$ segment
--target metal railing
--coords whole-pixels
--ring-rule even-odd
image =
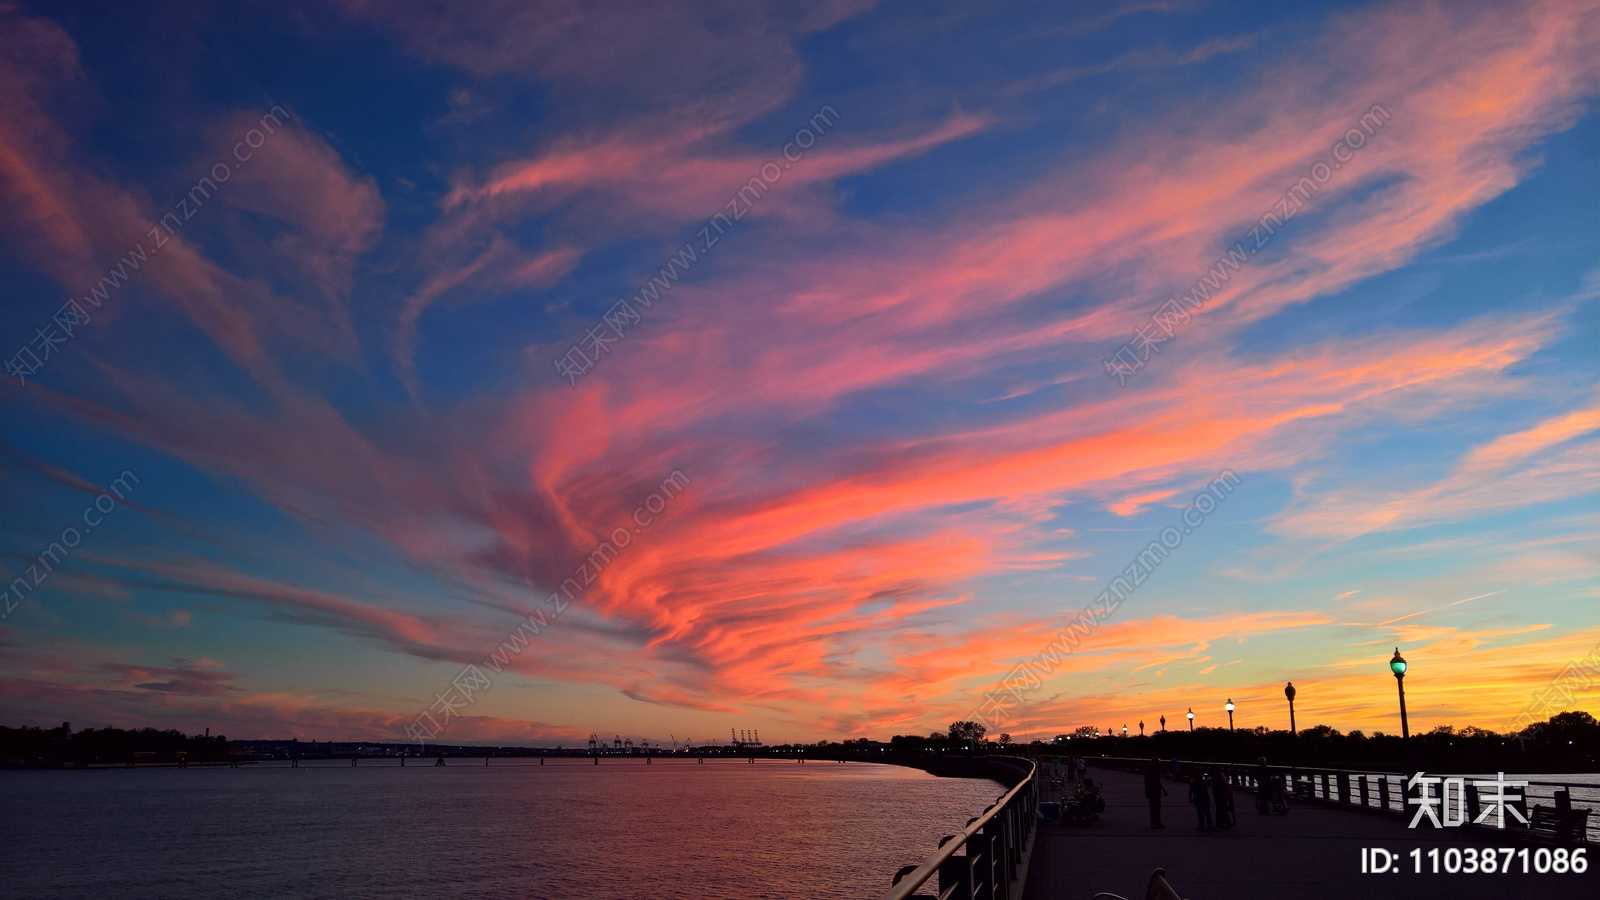
[[[1417,794],[1406,789],[1407,775],[1401,773],[1319,767],[1269,766],[1271,774],[1283,776],[1285,788],[1291,799],[1402,817],[1415,813],[1415,803],[1408,808],[1406,798]],[[1528,786],[1519,800],[1512,803],[1529,822],[1533,806],[1553,808],[1567,801],[1575,810],[1591,809],[1584,834],[1575,836],[1588,841],[1600,840],[1600,785],[1528,779],[1507,775],[1507,780],[1527,780]],[[1219,771],[1234,788],[1256,791],[1258,766],[1233,763],[1179,760],[1179,766],[1185,770]],[[1453,821],[1473,822],[1481,812],[1479,792],[1472,782],[1487,776],[1467,774],[1463,791],[1452,791],[1445,801]],[[1148,759],[1109,757],[1086,757],[1090,763],[1141,772],[1149,763]],[[1525,834],[1531,830],[1507,815],[1508,827]]]
[[[1012,894],[1013,883],[1025,868],[1036,816],[1036,764],[1033,760],[1008,757],[993,757],[992,762],[1017,768],[1024,776],[980,815],[970,819],[962,832],[942,838],[938,850],[920,865],[903,867],[896,875],[893,888],[884,900],[911,900],[916,892],[937,875],[937,900],[1021,900]]]

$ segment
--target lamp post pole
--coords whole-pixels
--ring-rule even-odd
[[[1143,737],[1145,733],[1145,723],[1141,719],[1138,724],[1140,732],[1140,736]]]
[[[1287,683],[1284,692],[1289,704],[1289,711],[1291,722],[1291,736],[1297,735],[1297,730],[1295,722],[1294,701],[1296,694],[1296,690],[1291,681]]]
[[[1397,680],[1403,740],[1409,737],[1409,732],[1403,682],[1407,667],[1407,663],[1396,646],[1395,652],[1390,662],[1390,667]]]
[[[1195,715],[1190,707],[1187,714],[1187,717],[1189,721],[1189,730],[1193,733]]]
[[[1164,713],[1160,718],[1160,725],[1163,732],[1165,731],[1165,725],[1166,719]]]
[[[1234,731],[1233,713],[1235,708],[1233,701],[1229,698],[1226,703],[1225,707],[1228,714],[1230,732]]]

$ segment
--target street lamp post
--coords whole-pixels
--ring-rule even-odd
[[[1160,725],[1163,732],[1165,731],[1165,725],[1166,719],[1164,713],[1160,718]]]
[[[1194,721],[1195,715],[1190,707],[1187,713],[1187,717],[1189,721],[1189,729],[1192,733],[1194,726]]]
[[[1234,730],[1233,714],[1235,707],[1235,705],[1230,697],[1226,703],[1225,707],[1229,718],[1230,733]]]
[[[1128,728],[1125,724],[1122,728],[1122,737],[1126,737],[1128,732]]]
[[[1145,730],[1145,723],[1141,719],[1138,724],[1140,731],[1140,737],[1144,736]]]
[[[1407,667],[1407,663],[1396,646],[1395,652],[1389,663],[1391,670],[1397,679],[1403,739],[1409,737],[1408,725],[1403,682]]]
[[[1297,735],[1294,710],[1294,701],[1296,694],[1296,690],[1291,681],[1287,683],[1284,692],[1289,704],[1289,710],[1291,722],[1291,736]]]

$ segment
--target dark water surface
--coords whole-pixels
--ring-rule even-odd
[[[393,761],[305,763],[223,768],[0,772],[0,895],[9,898],[489,898],[871,898],[886,892],[898,867],[919,862],[1004,791],[997,783],[980,780],[936,778],[918,770],[865,764],[681,761],[580,763],[530,760],[397,766]]]

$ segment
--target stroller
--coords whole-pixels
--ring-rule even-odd
[[[1288,815],[1289,809],[1282,777],[1275,775],[1260,784],[1256,792],[1255,804],[1259,814]]]
[[[1078,825],[1087,826],[1093,823],[1106,808],[1106,803],[1099,793],[1099,787],[1089,778],[1085,778],[1083,784],[1074,796],[1066,801],[1062,809],[1060,819],[1062,825]]]

